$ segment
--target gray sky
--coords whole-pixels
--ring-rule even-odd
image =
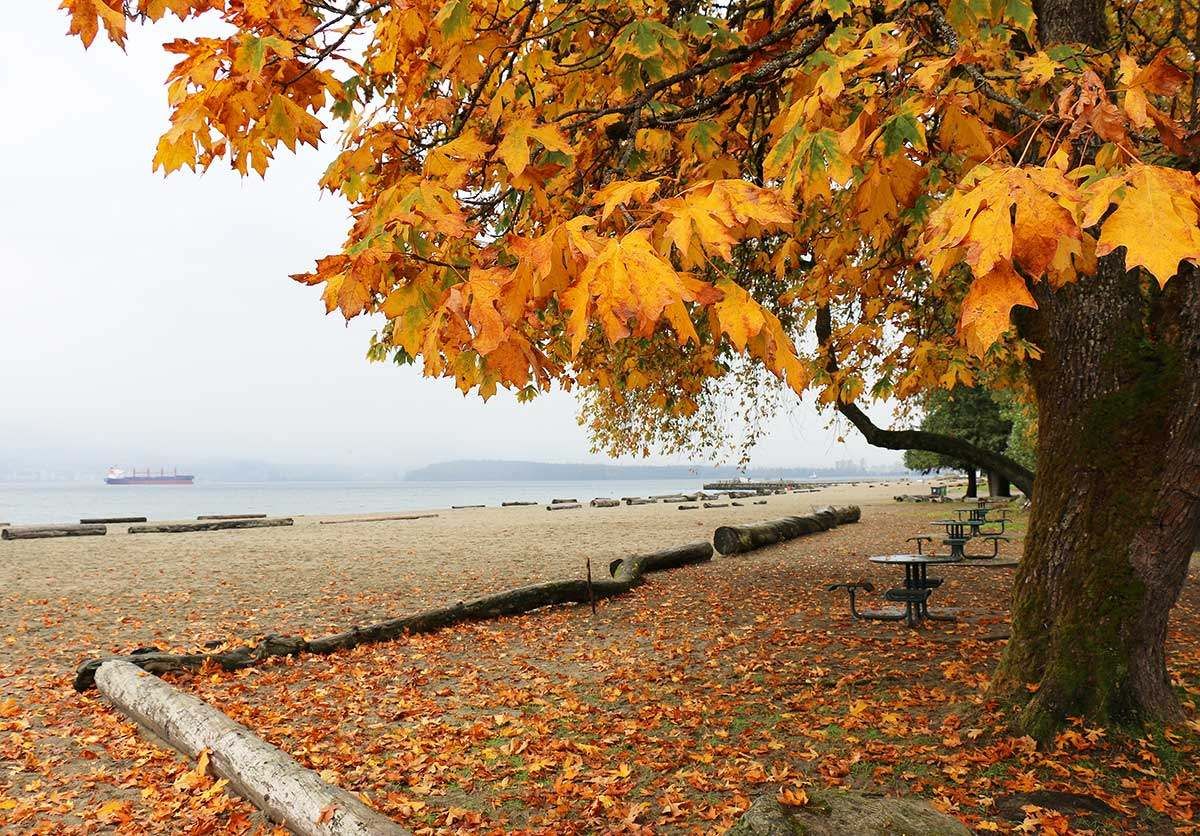
[[[51,0],[36,0],[9,8],[0,37],[0,82],[7,116],[0,132],[0,440],[0,461],[168,466],[216,458],[245,458],[284,463],[414,466],[448,458],[512,458],[563,461],[593,461],[571,397],[559,392],[522,406],[503,394],[487,403],[459,394],[449,381],[423,379],[416,370],[368,363],[363,359],[372,323],[324,316],[318,292],[287,279],[338,247],[346,227],[346,206],[314,186],[331,152],[282,153],[264,181],[217,168],[204,175],[152,175],[149,160],[168,118],[163,79],[171,64],[155,29],[133,29],[126,54],[98,39],[89,52],[65,35],[67,20]],[[894,463],[899,455],[871,448],[845,427],[846,444],[807,403],[779,418],[753,458],[760,465],[818,465],[844,458]]]

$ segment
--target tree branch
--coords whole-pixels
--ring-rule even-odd
[[[1029,470],[1007,456],[986,450],[957,437],[920,430],[892,430],[878,427],[865,412],[854,403],[845,403],[838,400],[836,407],[860,432],[869,444],[886,449],[899,450],[915,449],[945,455],[965,462],[986,471],[992,471],[1007,479],[1030,498],[1033,494],[1034,474]],[[827,369],[831,372],[838,370],[830,342],[832,327],[829,308],[826,304],[818,309],[815,325],[818,342],[828,353]]]

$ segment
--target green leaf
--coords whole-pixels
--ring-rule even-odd
[[[253,36],[249,36],[237,48],[234,65],[235,70],[246,73],[259,74],[264,64],[266,44],[263,39]]]
[[[1008,0],[1004,15],[1014,22],[1026,33],[1031,33],[1033,29],[1035,18],[1031,0]]]
[[[849,0],[823,0],[819,5],[827,9],[832,19],[836,20],[847,15],[851,12],[851,5]]]
[[[446,40],[452,42],[465,40],[473,34],[470,15],[471,9],[471,0],[449,0],[442,7],[434,20]]]
[[[720,133],[720,128],[716,122],[709,120],[705,120],[697,123],[690,129],[687,135],[687,141],[698,150],[711,151],[716,147],[716,139]]]
[[[885,155],[895,154],[903,148],[906,143],[917,149],[925,149],[925,140],[916,120],[911,114],[902,113],[895,116],[886,123],[883,130],[884,145]]]

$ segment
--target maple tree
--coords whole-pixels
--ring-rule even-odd
[[[586,392],[587,415],[601,442],[616,449],[679,439],[697,428],[731,378],[801,392],[811,389],[878,445],[943,453],[997,472],[1031,492],[1033,474],[1016,462],[951,436],[877,427],[856,403],[862,396],[911,401],[934,389],[981,384],[1029,391],[1039,414],[1037,500],[1014,598],[1014,630],[992,687],[1023,709],[1021,723],[1043,736],[1074,714],[1109,723],[1179,716],[1165,665],[1164,637],[1200,522],[1200,185],[1196,178],[1195,8],[1160,1],[1010,0],[1006,3],[837,0],[574,0],[62,0],[72,31],[88,45],[101,33],[122,45],[129,23],[175,17],[211,22],[208,33],[166,44],[180,59],[167,81],[172,120],[153,157],[157,170],[203,169],[225,159],[238,171],[264,173],[279,147],[341,143],[320,185],[349,201],[353,221],[345,245],[298,280],[322,287],[328,311],[384,317],[370,354],[396,357],[486,397],[505,386],[528,398],[556,382]]]

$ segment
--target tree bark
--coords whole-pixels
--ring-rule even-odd
[[[1011,497],[1011,487],[1009,481],[999,474],[990,470],[987,474],[989,495],[993,497]]]
[[[1180,711],[1170,685],[1164,656],[1168,617],[1185,580],[1191,552],[1200,528],[1200,275],[1190,266],[1160,290],[1155,282],[1124,271],[1120,254],[1101,259],[1097,275],[1052,292],[1043,283],[1034,288],[1039,310],[1022,312],[1017,320],[1023,334],[1044,351],[1030,369],[1039,409],[1038,477],[1024,555],[1014,586],[1013,631],[994,681],[993,692],[1020,705],[1019,725],[1042,740],[1071,716],[1083,716],[1094,722],[1129,726],[1177,719]]]
[[[966,472],[968,481],[965,498],[977,498],[978,494],[978,489],[977,472],[975,468],[968,466]]]

